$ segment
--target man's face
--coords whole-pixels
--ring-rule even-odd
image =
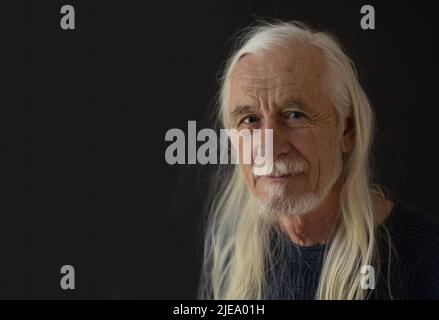
[[[336,110],[324,93],[322,86],[322,78],[325,67],[323,56],[317,48],[304,45],[299,45],[289,48],[277,48],[258,54],[246,54],[239,60],[231,75],[230,100],[230,114],[234,127],[238,129],[273,129],[273,160],[275,164],[275,171],[265,176],[254,176],[252,164],[240,164],[250,191],[262,203],[276,210],[291,210],[290,214],[306,213],[307,209],[304,203],[311,198],[317,199],[330,189],[340,174],[341,164],[341,151]],[[300,202],[301,206],[293,207]]]

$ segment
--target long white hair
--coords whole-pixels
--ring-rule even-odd
[[[248,28],[240,38],[235,49],[226,63],[221,79],[218,106],[219,120],[223,128],[231,128],[228,108],[229,104],[230,76],[239,58],[248,53],[255,53],[281,46],[302,43],[314,46],[322,52],[326,62],[326,67],[323,86],[337,110],[338,119],[343,119],[351,113],[355,129],[355,140],[353,148],[343,159],[341,178],[343,185],[340,197],[340,219],[333,237],[325,252],[324,260],[315,299],[367,299],[367,291],[360,287],[360,268],[365,265],[373,265],[376,258],[376,242],[371,194],[372,189],[370,180],[369,157],[373,132],[373,115],[369,101],[359,82],[356,70],[336,39],[328,33],[313,31],[299,22],[281,22],[269,23],[265,22]],[[239,167],[235,165],[219,175],[215,183],[214,197],[210,202],[210,213],[207,227],[204,257],[204,268],[208,268],[208,279],[206,283],[210,288],[214,299],[265,299],[272,285],[270,274],[282,261],[276,253],[283,250],[273,250],[273,235],[276,236],[278,228],[274,223],[268,222],[260,215],[254,213],[259,209],[252,198]]]

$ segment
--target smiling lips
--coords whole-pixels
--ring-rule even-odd
[[[300,175],[306,173],[307,165],[305,161],[300,159],[293,161],[290,159],[284,159],[274,163],[270,171],[265,174],[260,174],[258,175],[253,172],[256,181],[260,178],[264,178],[270,182],[285,182],[289,178]]]
[[[298,176],[304,173],[305,172],[299,172],[295,173],[291,173],[279,175],[268,175],[260,176],[256,177],[256,180],[258,180],[261,178],[265,179],[270,182],[284,182],[289,178],[293,177],[294,176]]]
[[[291,174],[286,174],[282,175],[270,175],[262,176],[273,181],[280,181],[285,179],[291,176]]]

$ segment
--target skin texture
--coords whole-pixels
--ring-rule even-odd
[[[247,54],[240,59],[232,72],[230,86],[230,114],[234,128],[242,129],[273,129],[273,161],[285,158],[305,160],[307,167],[305,172],[292,176],[288,176],[275,181],[269,177],[254,177],[252,173],[252,165],[241,164],[241,168],[250,191],[258,198],[267,199],[266,185],[272,183],[284,183],[287,197],[294,198],[309,192],[314,193],[321,189],[330,178],[338,157],[352,150],[355,134],[351,115],[345,119],[338,119],[336,110],[322,88],[322,79],[325,69],[324,57],[318,48],[304,44],[298,44],[294,46],[272,49],[259,54]],[[280,222],[292,241],[300,245],[313,245],[327,242],[339,219],[338,201],[342,184],[337,180],[329,194],[316,209],[303,215],[293,216],[283,215]],[[378,215],[382,221],[390,211],[392,204],[386,199],[374,195]]]

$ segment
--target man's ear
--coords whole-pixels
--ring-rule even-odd
[[[349,115],[345,118],[342,124],[344,128],[343,131],[342,139],[341,144],[341,148],[343,153],[347,153],[351,151],[353,147],[355,139],[355,122],[354,120],[352,110]]]

